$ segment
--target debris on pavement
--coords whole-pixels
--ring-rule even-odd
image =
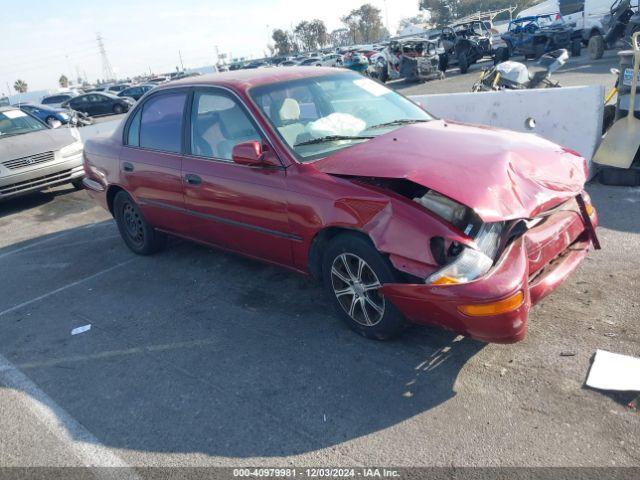
[[[560,354],[561,357],[565,357],[574,356],[576,355],[576,352],[572,351],[561,351]]]
[[[597,350],[586,383],[587,386],[598,389],[605,390],[628,391],[640,391],[640,358],[633,357],[614,353],[602,350]]]
[[[71,335],[75,335],[83,333],[89,331],[91,328],[91,324],[87,324],[87,325],[82,326],[72,329],[71,334]]]

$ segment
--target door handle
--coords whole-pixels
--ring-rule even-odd
[[[122,167],[123,171],[128,172],[133,172],[134,170],[134,165],[128,162],[123,162]]]
[[[199,185],[203,182],[200,176],[193,174],[186,174],[184,178],[187,184],[197,186],[195,185]]]

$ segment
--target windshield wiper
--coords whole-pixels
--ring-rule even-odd
[[[294,147],[323,143],[332,141],[347,140],[360,140],[371,139],[375,136],[358,136],[336,135],[329,135],[322,137],[316,138],[300,142],[294,145]]]
[[[426,119],[400,119],[375,125],[367,128],[366,130],[381,128],[389,126],[402,125],[407,124],[425,122],[430,121]]]

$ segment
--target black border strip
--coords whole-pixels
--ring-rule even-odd
[[[228,219],[183,208],[177,207],[153,200],[145,199],[139,199],[139,204],[153,206],[187,214],[196,217],[246,229],[274,236],[280,238],[288,239],[293,241],[302,242],[303,238],[300,236],[274,230]]]

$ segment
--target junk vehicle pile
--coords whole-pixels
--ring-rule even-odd
[[[437,42],[419,37],[392,39],[389,45],[377,56],[375,68],[375,76],[383,83],[389,80],[404,79],[411,82],[418,81],[424,81],[444,77],[443,71],[442,58],[437,52]]]

